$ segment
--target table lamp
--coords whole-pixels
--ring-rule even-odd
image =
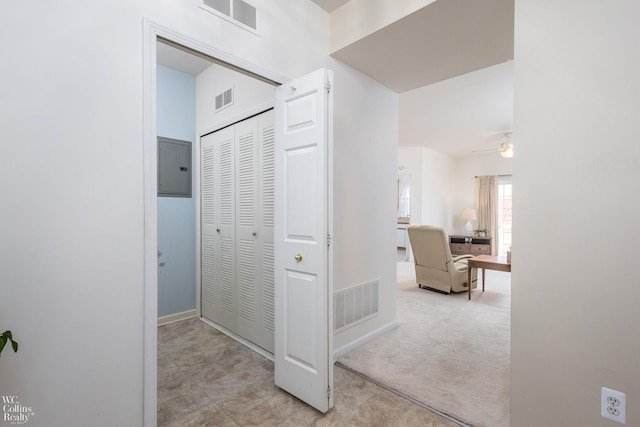
[[[465,236],[471,236],[473,232],[473,226],[471,222],[471,221],[475,221],[477,219],[476,214],[476,210],[472,208],[464,208],[462,214],[462,218],[467,221],[465,225]]]

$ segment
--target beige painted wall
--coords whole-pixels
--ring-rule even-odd
[[[640,181],[640,58],[637,42],[640,38],[640,6],[637,1],[623,0],[614,2],[590,1],[545,2],[516,0],[515,67],[515,131],[518,143],[513,165],[514,190],[514,217],[512,291],[512,367],[511,426],[619,426],[600,417],[600,388],[604,386],[626,392],[628,426],[640,426],[640,341],[638,337],[640,290],[634,268],[640,231],[635,225],[640,207],[638,188]]]

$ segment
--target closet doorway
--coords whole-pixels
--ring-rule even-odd
[[[193,197],[189,199],[158,198],[158,305],[160,318],[169,321],[195,316],[207,319],[226,333],[235,334],[267,351],[262,353],[270,357],[273,352],[273,115],[272,107],[275,84],[260,79],[170,42],[159,40],[157,44],[157,84],[158,136],[183,139],[192,142],[193,187]],[[217,231],[209,227],[215,217]],[[181,227],[181,236],[176,236],[174,230]],[[175,304],[187,300],[189,306]],[[180,210],[170,206],[187,205]],[[258,131],[258,121],[263,127]]]
[[[251,122],[243,119],[265,110],[264,104],[274,105],[274,126],[261,128],[262,133],[274,133],[273,163],[275,187],[273,222],[278,239],[274,237],[273,274],[284,279],[275,283],[274,308],[275,384],[323,412],[333,407],[333,387],[333,344],[331,308],[332,287],[331,272],[333,248],[329,243],[332,235],[331,166],[333,76],[329,70],[321,69],[274,89],[275,81],[267,81],[269,98],[276,99],[247,109],[238,116],[224,108],[238,103],[237,89],[245,84],[235,84],[214,96],[200,96],[209,81],[201,77],[215,67],[233,73],[250,83],[264,85],[265,79],[258,78],[250,71],[236,73],[241,69],[206,57],[215,64],[196,76],[196,128],[198,134],[208,135],[229,127],[242,127]],[[151,249],[155,252],[157,225],[145,238],[145,386],[145,420],[153,420],[156,416],[150,412],[157,406],[155,384],[156,362],[151,359],[157,352],[157,337],[153,327],[155,310],[147,307],[156,302],[156,289],[150,289],[157,280],[157,272],[152,269]],[[156,69],[164,64],[156,56],[160,45],[166,45],[199,58],[203,56],[181,46],[196,46],[214,56],[225,54],[147,22],[148,37],[153,37],[152,54],[145,55],[145,69],[155,76]],[[155,136],[155,121],[148,112],[156,112],[154,85],[145,84],[145,152],[158,154],[150,135]],[[242,171],[244,166],[235,162],[222,174],[223,163],[218,164],[218,183],[228,180],[233,181],[219,195],[230,199],[239,198],[237,188],[243,187],[243,178],[233,170]],[[156,225],[157,209],[148,197],[155,192],[155,168],[145,165],[146,227]],[[236,214],[226,213],[235,223],[235,248],[216,251],[216,256],[234,256],[242,251],[238,218],[245,214],[234,199],[227,207],[235,209]],[[200,221],[196,221],[196,236],[201,236],[203,245],[196,258],[198,282],[204,279],[205,269],[201,260],[205,238]],[[204,111],[215,107],[215,113],[225,110],[228,118],[219,117],[215,125],[209,125],[210,114]],[[204,187],[204,170],[194,170],[194,188]],[[205,215],[204,198],[196,198],[196,212]],[[237,263],[231,262],[226,264],[237,269],[230,274],[237,277],[243,274]],[[193,151],[199,153],[207,148],[204,137]],[[198,294],[195,313],[202,313],[202,300]],[[222,199],[212,205],[224,214]],[[164,42],[165,32],[180,43]],[[223,235],[221,224],[216,224],[215,234]],[[243,66],[245,62],[233,57],[231,62]],[[244,142],[233,137],[237,147],[242,147]],[[235,296],[243,291],[236,282]],[[205,103],[208,99],[215,99],[212,108]],[[307,376],[298,375],[301,364]],[[241,308],[236,304],[235,323]],[[257,237],[258,233],[253,226],[252,237]],[[225,273],[218,265],[216,274]],[[226,296],[218,294],[219,304]],[[243,148],[230,148],[233,153]],[[212,317],[220,316],[214,309]],[[288,81],[276,75],[276,80]],[[214,146],[223,147],[219,140]],[[256,94],[251,88],[247,93]],[[250,64],[248,70],[256,70]],[[229,92],[236,94],[226,98]]]

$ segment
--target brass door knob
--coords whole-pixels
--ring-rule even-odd
[[[221,229],[220,231],[220,228],[217,228],[216,231],[218,233],[220,233]]]
[[[302,261],[303,257],[299,252],[298,254],[296,254],[294,258],[298,262]]]
[[[257,232],[255,231],[254,231],[252,232],[252,236],[255,236],[253,237],[257,236]]]

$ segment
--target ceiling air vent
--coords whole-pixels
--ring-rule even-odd
[[[258,9],[248,2],[243,0],[200,0],[199,6],[203,9],[208,11],[251,32],[258,34]]]
[[[233,104],[233,88],[231,88],[221,93],[215,97],[215,113]]]

